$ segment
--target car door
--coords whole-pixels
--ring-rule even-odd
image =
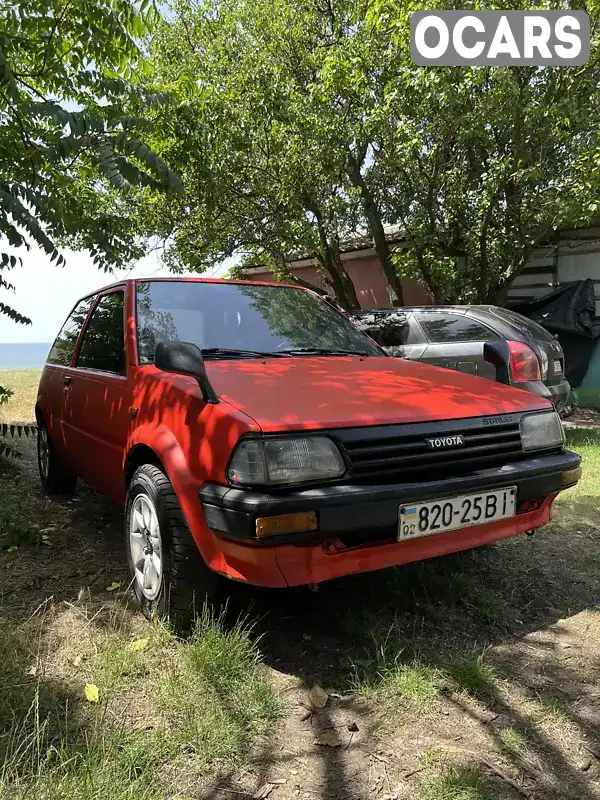
[[[132,380],[127,368],[125,333],[125,293],[123,288],[117,288],[99,296],[86,324],[76,353],[74,366],[67,371],[66,402],[64,417],[65,439],[70,459],[78,473],[103,493],[118,499],[122,496],[123,483],[122,460],[131,424],[130,409],[132,402]]]
[[[67,395],[67,385],[69,380],[70,367],[80,335],[95,298],[91,296],[80,300],[75,306],[62,327],[48,354],[39,389],[38,402],[53,445],[68,462],[64,433],[64,418]]]
[[[496,375],[495,367],[483,358],[485,342],[496,340],[500,338],[497,333],[480,321],[459,310],[446,311],[440,310],[414,312],[415,319],[422,329],[428,342],[426,349],[421,358],[422,362],[494,380]]]

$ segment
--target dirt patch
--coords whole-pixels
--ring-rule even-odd
[[[477,551],[333,583],[312,594],[309,590],[264,591],[231,585],[228,613],[233,620],[242,612],[254,622],[267,672],[281,695],[282,717],[270,734],[258,737],[244,766],[227,764],[194,780],[193,796],[218,799],[251,796],[262,788],[272,800],[303,798],[452,798],[561,798],[600,798],[600,620],[600,549],[598,489],[592,460],[589,483],[557,505],[555,521],[531,538],[524,536]],[[120,509],[83,485],[72,500],[47,499],[38,488],[33,446],[25,441],[19,481],[39,524],[39,543],[1,554],[0,615],[22,624],[43,604],[76,604],[81,590],[97,603],[125,604],[107,587],[127,581]],[[49,633],[53,653],[69,638],[70,631],[55,626]],[[144,636],[144,619],[124,607],[135,636]],[[323,708],[316,708],[309,694],[315,683],[328,695]],[[60,660],[47,651],[48,668],[65,682]],[[61,615],[61,626],[69,624],[70,615]]]
[[[594,409],[578,408],[574,408],[563,420],[564,425],[568,428],[591,428],[595,430],[600,430],[600,411]]]

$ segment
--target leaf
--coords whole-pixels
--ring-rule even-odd
[[[85,695],[88,701],[94,703],[99,703],[99,692],[98,687],[94,684],[88,683],[85,687]]]
[[[316,684],[309,690],[309,695],[310,701],[314,708],[320,709],[325,707],[329,699],[328,694],[324,691],[322,687]]]
[[[106,587],[106,591],[111,592],[118,590],[121,586],[121,582],[113,582],[113,583]]]
[[[129,643],[129,648],[134,651],[141,651],[146,649],[149,643],[149,638],[139,638]]]

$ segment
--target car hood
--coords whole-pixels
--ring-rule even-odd
[[[504,385],[458,372],[404,360],[384,357],[336,357],[330,356],[214,361],[207,361],[206,366],[209,377],[218,395],[248,415],[265,431],[270,431],[348,427],[440,420],[504,414],[551,407],[549,402],[533,394]]]

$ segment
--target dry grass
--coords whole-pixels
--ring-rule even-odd
[[[28,370],[0,370],[0,385],[10,390],[14,393],[8,404],[0,407],[0,423],[6,422],[33,422],[35,418],[34,410],[41,370],[36,369]]]

